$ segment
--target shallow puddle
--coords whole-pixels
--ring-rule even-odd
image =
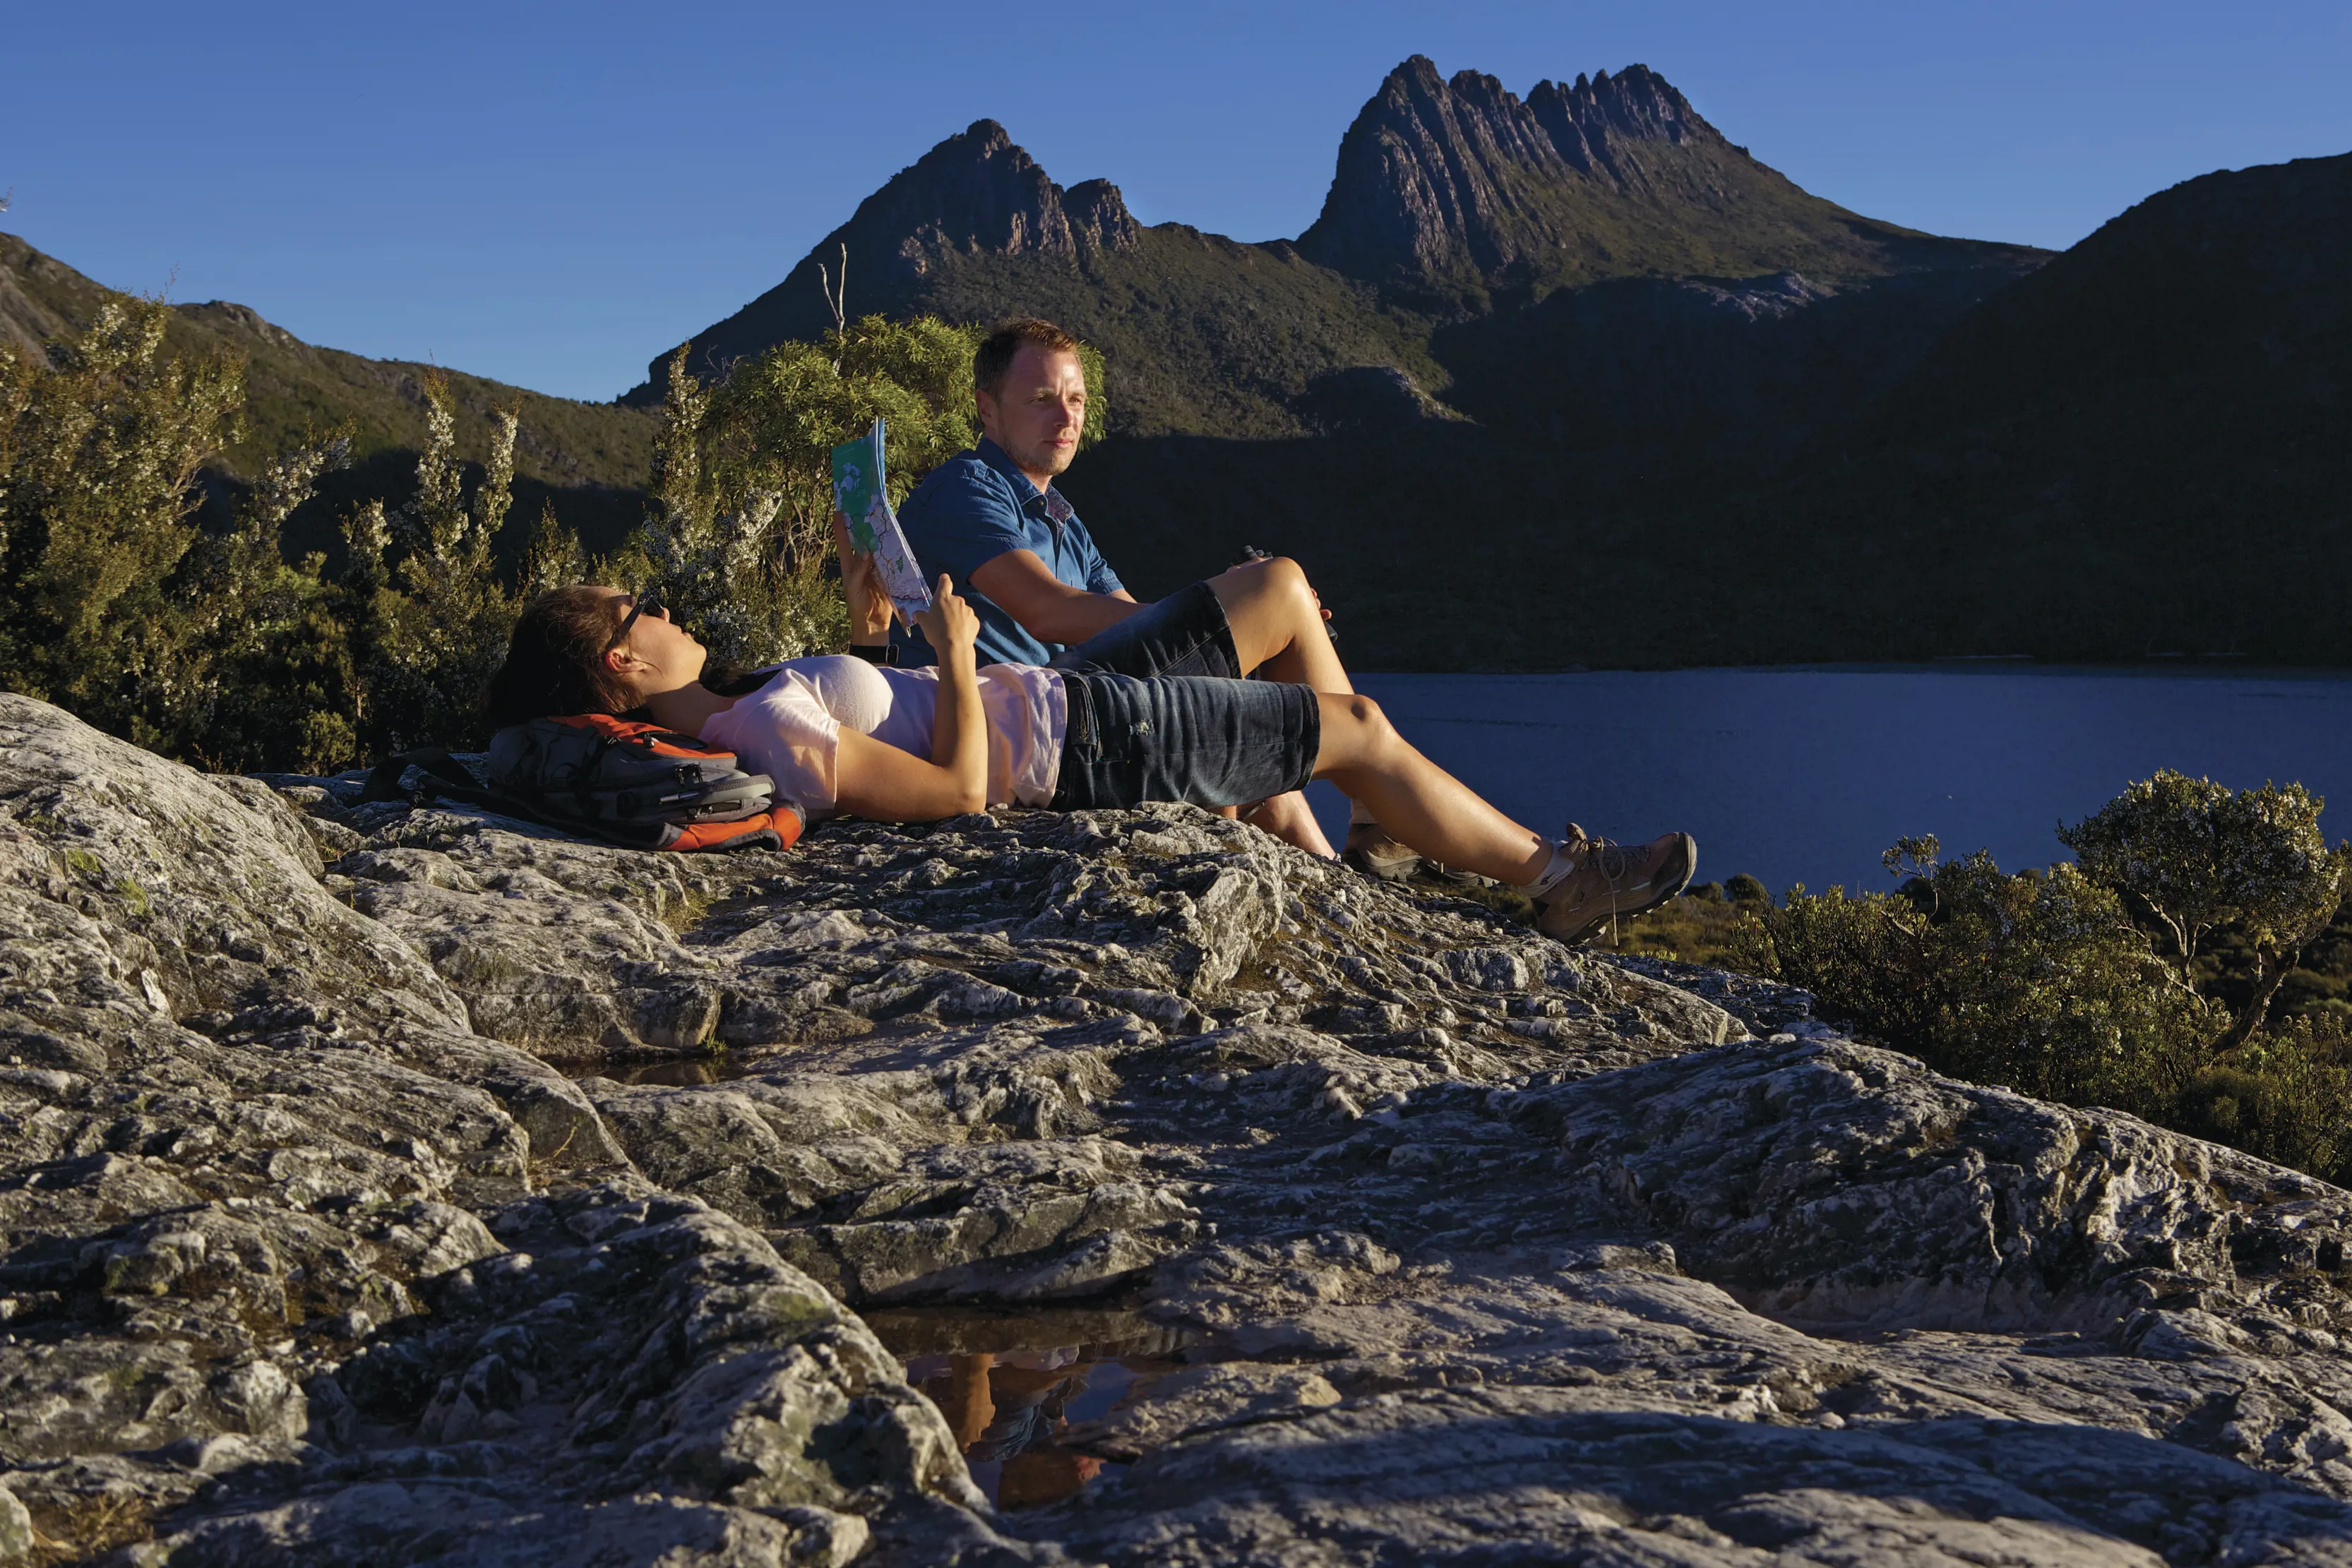
[[[1019,1315],[967,1309],[914,1308],[869,1312],[865,1318],[887,1347],[908,1363],[908,1377],[942,1410],[975,1482],[999,1508],[1009,1511],[1056,1502],[1123,1471],[1126,1466],[1062,1441],[1074,1427],[1103,1419],[1142,1394],[1156,1378],[1181,1366],[1186,1335],[1130,1312],[1055,1309]]]
[[[754,1060],[730,1053],[625,1063],[583,1064],[568,1074],[576,1077],[598,1076],[632,1085],[696,1086],[752,1076],[760,1068]]]
[[[840,1071],[851,1063],[862,1069],[887,1069],[899,1063],[895,1059],[919,1052],[925,1040],[942,1032],[940,1026],[928,1020],[896,1020],[877,1025],[856,1019],[856,1027],[803,1040],[700,1050],[686,1054],[623,1053],[549,1059],[549,1064],[573,1080],[601,1077],[625,1084],[655,1086],[698,1086],[783,1072]]]

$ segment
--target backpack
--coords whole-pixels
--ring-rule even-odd
[[[535,719],[495,731],[488,758],[488,789],[445,750],[429,749],[400,753],[377,764],[359,799],[363,801],[403,799],[402,778],[412,766],[428,774],[429,791],[634,849],[684,852],[790,847],[803,833],[803,819],[790,802],[777,801],[769,777],[744,773],[735,754],[656,724],[593,714]]]

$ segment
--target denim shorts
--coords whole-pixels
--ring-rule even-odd
[[[1066,671],[1096,671],[1146,678],[1165,675],[1239,678],[1244,674],[1223,606],[1207,583],[1195,581],[1055,657],[1050,667]]]
[[[1132,807],[1148,800],[1184,801],[1208,808],[1246,804],[1304,787],[1312,776],[1321,740],[1318,694],[1303,685],[1209,676],[1167,675],[1147,677],[1088,669],[1062,672],[1068,719],[1053,810]]]

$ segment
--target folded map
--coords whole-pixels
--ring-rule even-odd
[[[873,558],[885,591],[910,626],[915,613],[930,609],[933,598],[887,500],[884,453],[885,423],[877,418],[868,434],[832,448],[831,459],[835,507],[844,515],[854,549]]]

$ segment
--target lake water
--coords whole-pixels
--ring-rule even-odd
[[[1750,872],[1779,894],[1793,883],[1878,890],[1891,886],[1878,856],[1899,835],[1935,833],[1948,857],[1983,846],[2008,870],[2069,858],[2053,829],[2091,814],[2128,783],[2168,767],[2240,788],[2294,780],[2342,805],[2321,819],[2332,839],[2352,835],[2352,678],[2291,672],[2064,668],[2002,663],[1927,666],[1750,669],[1532,675],[1364,674],[1359,688],[1380,700],[1405,737],[1517,820],[1549,832],[1572,818],[1592,833],[1632,842],[1678,828],[1697,838],[1702,881]],[[1346,805],[1328,785],[1312,789],[1326,830],[1338,842]]]

